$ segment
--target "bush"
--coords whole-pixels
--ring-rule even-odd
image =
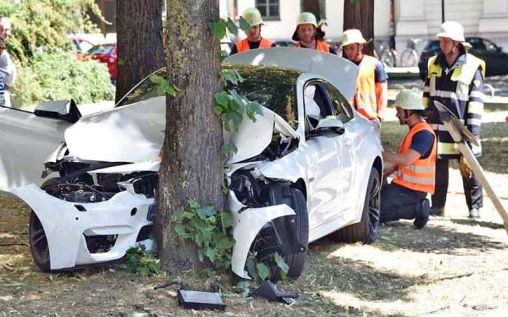
[[[74,99],[78,104],[87,103],[92,103],[101,100],[112,100],[114,96],[114,88],[111,83],[108,71],[106,65],[92,60],[84,61],[77,61],[73,53],[58,51],[50,51],[48,52],[41,52],[34,54],[27,66],[18,68],[18,76],[11,97],[12,103],[15,107],[27,110],[33,109],[34,106],[43,101],[69,99]]]

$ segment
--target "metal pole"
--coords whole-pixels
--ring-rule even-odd
[[[441,0],[441,7],[442,23],[446,22],[445,21],[445,0]]]

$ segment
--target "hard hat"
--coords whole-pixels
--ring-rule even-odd
[[[246,20],[248,24],[252,27],[262,24],[263,24],[263,22],[260,11],[256,8],[248,8],[243,12],[242,17]]]
[[[314,14],[310,12],[303,12],[299,14],[297,18],[297,27],[302,24],[311,24],[316,27],[318,27],[317,20]]]
[[[395,106],[405,110],[425,110],[425,107],[422,102],[422,95],[418,91],[414,90],[402,90],[396,97],[395,102]]]
[[[455,41],[461,42],[461,43],[465,48],[469,48],[472,46],[467,42],[465,41],[464,32],[463,28],[461,24],[453,21],[447,21],[441,24],[439,33],[437,35],[438,38],[441,37],[449,38]]]
[[[357,29],[349,29],[345,31],[344,31],[342,35],[341,36],[341,46],[344,46],[356,43],[362,44],[367,42],[366,41],[363,37],[361,31]]]

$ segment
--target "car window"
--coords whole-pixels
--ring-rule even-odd
[[[425,46],[424,51],[438,51],[440,50],[439,41],[435,40],[432,40]]]
[[[488,51],[494,51],[494,52],[498,50],[497,45],[491,41],[486,39],[483,39],[484,45]]]
[[[157,97],[164,96],[165,93],[158,83],[154,82],[151,78],[153,76],[159,76],[165,79],[166,77],[166,69],[160,69],[153,74],[147,77],[141,82],[132,90],[117,103],[116,107],[124,106],[135,103],[152,98]]]
[[[90,48],[87,52],[87,54],[110,54],[114,48],[116,46],[112,44],[105,44],[103,45],[97,45]]]
[[[353,110],[350,104],[336,88],[330,83],[326,83],[326,88],[329,95],[334,108],[334,114],[344,123],[352,119],[354,115],[353,114]]]
[[[482,39],[478,38],[469,38],[468,41],[472,46],[473,49],[481,50],[485,50],[486,48],[484,43]]]
[[[304,91],[304,108],[306,119],[307,126],[311,130],[315,128],[320,119],[324,118],[328,116],[333,115],[333,110],[326,93],[323,83],[319,81],[320,82],[311,82],[306,85]]]

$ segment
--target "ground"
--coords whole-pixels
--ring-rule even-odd
[[[212,316],[220,313],[207,311],[199,312],[184,310],[177,305],[174,288],[152,289],[160,282],[179,279],[193,289],[205,289],[217,281],[224,286],[223,297],[228,306],[225,314],[232,316],[370,316],[374,315],[409,316],[421,315],[454,316],[508,316],[508,235],[490,200],[486,197],[481,220],[469,220],[458,171],[453,168],[445,217],[433,217],[423,230],[416,230],[410,221],[397,222],[382,226],[380,239],[371,245],[337,243],[331,236],[310,245],[308,259],[304,274],[299,280],[282,282],[277,285],[283,291],[299,293],[299,297],[292,306],[255,299],[244,299],[228,285],[234,284],[231,277],[212,278],[200,277],[199,273],[183,272],[181,276],[159,276],[143,278],[120,271],[114,265],[92,268],[73,273],[45,274],[38,271],[31,260],[27,237],[29,208],[22,202],[11,196],[0,194],[0,316]],[[502,122],[508,111],[487,112],[483,131],[484,155],[482,162],[488,176],[504,205],[508,207],[508,130]],[[382,135],[386,150],[393,150],[404,131],[395,121],[383,123]],[[393,118],[393,110],[386,115]]]

